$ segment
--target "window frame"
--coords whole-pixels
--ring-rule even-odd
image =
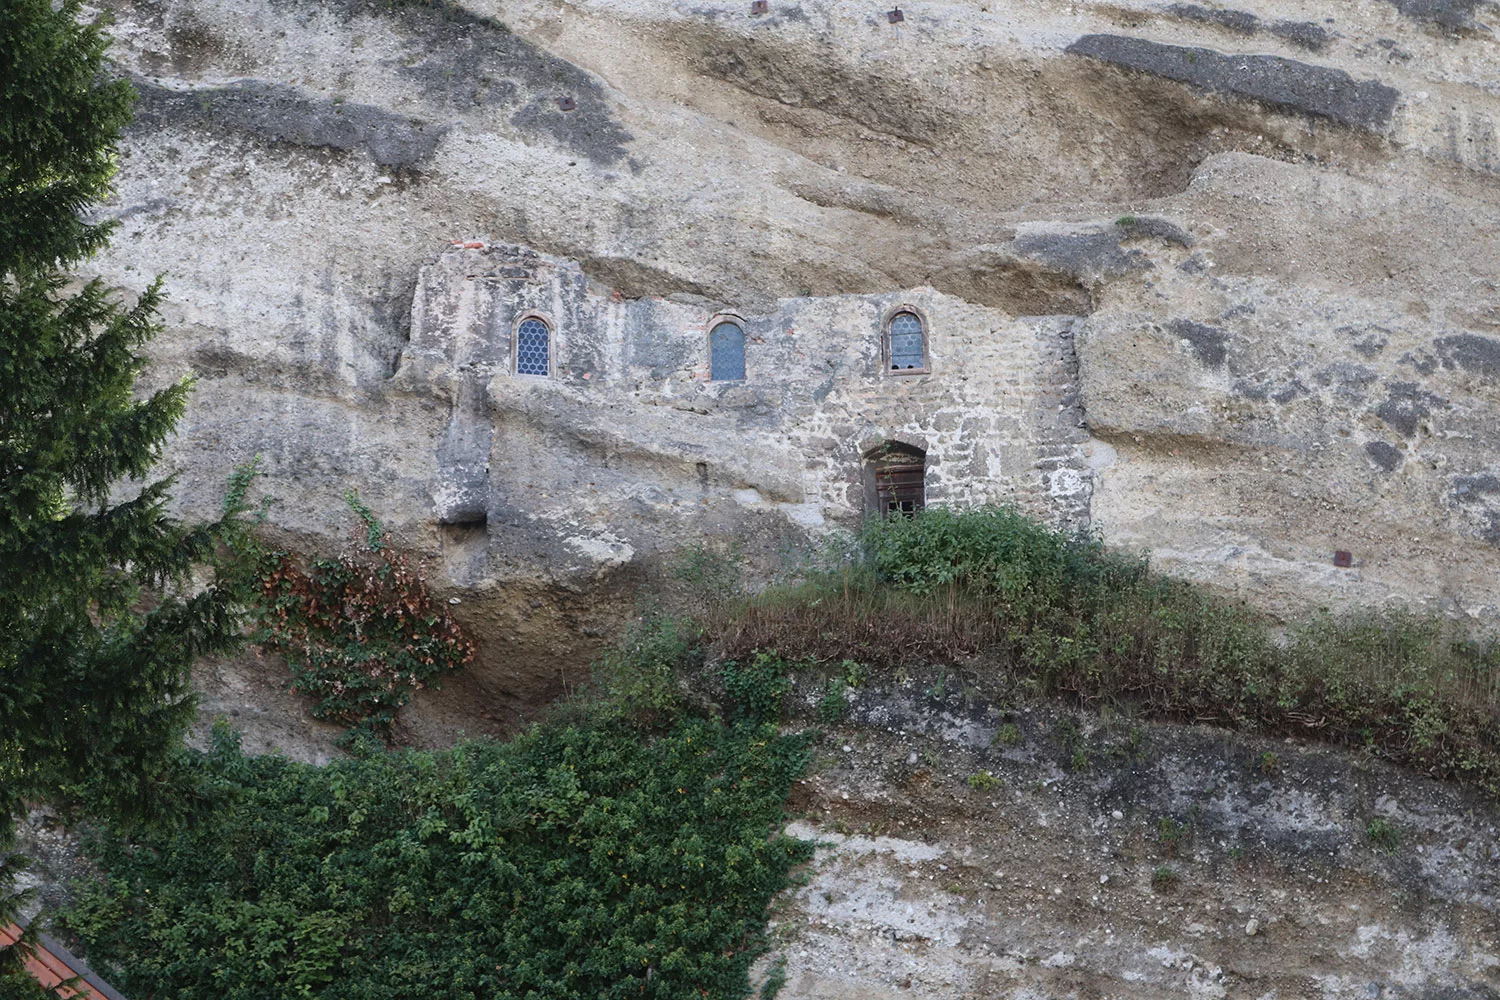
[[[887,376],[911,376],[932,374],[931,355],[931,324],[925,311],[914,305],[907,303],[903,303],[887,311],[882,323],[881,350],[881,366],[883,374]],[[920,368],[899,369],[893,368],[891,363],[892,355],[892,324],[895,318],[904,312],[915,316],[921,325],[922,339],[922,364]]]
[[[517,378],[548,379],[555,377],[557,369],[557,327],[548,314],[537,310],[529,310],[519,314],[512,324],[510,373]],[[546,328],[548,336],[548,370],[546,374],[525,373],[519,372],[519,334],[521,326],[530,320],[540,321]]]
[[[863,451],[861,459],[863,467],[867,509],[879,520],[895,515],[912,518],[927,508],[927,481],[930,468],[930,453],[928,449],[897,438],[891,438]],[[897,468],[914,466],[921,470],[916,480],[916,496],[911,498],[914,502],[910,510],[902,507],[901,493],[910,493],[912,484],[908,483],[898,488],[893,478],[882,479],[882,472],[889,474]],[[894,507],[881,502],[883,496],[897,502]],[[892,456],[901,456],[902,460],[893,460]]]
[[[730,312],[720,312],[713,315],[705,327],[704,342],[707,355],[708,381],[731,384],[746,382],[749,376],[748,353],[749,338],[744,318],[738,314]],[[715,379],[713,372],[713,349],[712,336],[715,329],[725,323],[733,324],[741,333],[742,361],[742,376],[736,379]]]

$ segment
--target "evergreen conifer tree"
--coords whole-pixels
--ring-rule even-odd
[[[232,586],[193,586],[190,576],[209,562],[232,515],[215,525],[188,527],[168,517],[169,481],[144,482],[183,409],[192,385],[188,378],[141,399],[134,392],[143,346],[159,329],[160,279],[131,303],[96,281],[78,282],[68,273],[106,244],[113,223],[89,220],[90,208],[110,193],[116,144],[135,96],[127,82],[105,75],[106,38],[98,25],[80,23],[79,0],[3,0],[0,4],[0,847],[25,802],[81,800],[111,818],[151,812],[192,711],[187,679],[195,657],[232,645],[237,632]]]

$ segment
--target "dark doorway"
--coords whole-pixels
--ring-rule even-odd
[[[896,442],[887,442],[868,452],[866,457],[872,489],[875,510],[882,517],[896,515],[912,517],[925,506],[925,452],[918,448]]]

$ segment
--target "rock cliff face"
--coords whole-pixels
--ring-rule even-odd
[[[1144,726],[1092,718],[1081,732],[1064,717],[1021,712],[1002,738],[994,710],[956,696],[934,700],[924,680],[860,693],[849,727],[833,733],[818,767],[795,793],[806,818],[793,829],[824,844],[808,884],[788,897],[775,927],[788,983],[782,997],[851,1000],[910,998],[1162,998],[1494,1000],[1500,973],[1495,951],[1499,852],[1491,803],[1384,768],[1352,767],[1347,757],[1186,727]],[[1375,819],[1403,832],[1396,853],[1372,843],[1367,831]]]
[[[1012,500],[1057,523],[1093,526],[1162,565],[1289,617],[1313,606],[1405,601],[1500,622],[1500,144],[1500,10],[1486,0],[1250,0],[1230,6],[1131,0],[932,0],[902,7],[834,0],[699,0],[95,0],[113,16],[114,55],[143,95],[109,212],[121,226],[99,273],[127,289],[168,273],[167,333],[153,345],[153,380],[196,373],[200,384],[169,457],[186,511],[211,514],[233,466],[263,455],[275,526],[292,544],[329,550],[348,538],[342,493],[355,487],[406,545],[422,552],[482,645],[481,665],[407,711],[416,740],[503,727],[562,688],[618,623],[640,582],[686,541],[733,539],[763,568],[787,548],[855,523],[872,500],[871,457],[892,442],[922,456],[928,503]],[[1254,778],[1263,745],[1153,728],[1144,755],[1099,744],[1109,765],[1077,774],[1052,759],[1042,719],[1011,750],[991,747],[992,713],[900,709],[915,693],[892,692],[890,705],[865,705],[838,758],[807,781],[804,805],[833,840],[815,881],[787,904],[790,996],[1495,997],[1494,811],[1454,793],[1287,750],[1283,777]],[[249,662],[212,665],[200,677],[209,710],[238,713],[254,750],[274,741],[310,757],[326,751],[277,677]],[[925,320],[927,373],[892,375],[886,328],[902,309]],[[746,334],[744,380],[710,378],[708,330],[728,317]],[[532,315],[550,324],[546,377],[516,373],[518,323]],[[1417,845],[1399,860],[1380,855],[1363,838],[1371,817],[1393,818]],[[1162,816],[1187,822],[1195,836],[1174,860],[1161,840]],[[1180,869],[1181,888],[1150,884],[1158,862]],[[987,791],[964,776],[992,770],[1006,784]]]
[[[432,554],[488,643],[492,678],[549,671],[557,656],[580,659],[638,575],[686,539],[735,536],[761,557],[860,516],[867,449],[889,440],[928,450],[931,502],[1013,499],[1056,521],[1099,526],[1113,543],[1151,549],[1159,564],[1288,615],[1311,605],[1408,600],[1496,620],[1500,538],[1500,306],[1495,9],[1487,3],[1362,0],[1358,4],[931,3],[886,10],[831,0],[691,4],[622,0],[405,3],[394,0],[110,0],[116,57],[143,93],[111,212],[122,226],[100,272],[127,288],[167,271],[169,331],[154,348],[156,378],[197,372],[201,384],[171,456],[188,509],[210,511],[233,464],[264,455],[278,526],[310,547],[343,538],[342,491],[355,486],[406,543]],[[898,380],[881,371],[882,325],[903,302],[927,316],[932,373]],[[553,315],[557,369],[549,381],[511,375],[511,321],[529,306]],[[744,382],[708,381],[705,324],[738,315],[749,338]]]

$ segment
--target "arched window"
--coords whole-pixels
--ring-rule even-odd
[[[740,325],[732,321],[724,320],[714,325],[709,334],[710,364],[710,380],[743,380],[745,376],[745,335]]]
[[[924,372],[928,370],[926,335],[925,325],[921,317],[911,310],[904,309],[893,314],[887,324],[885,353],[889,370],[897,372]]]
[[[867,467],[876,512],[880,517],[899,516],[911,517],[925,507],[925,453],[922,449],[897,442],[887,442],[866,453]]]
[[[526,318],[518,325],[516,335],[515,370],[517,375],[549,376],[551,372],[550,328],[544,320],[534,316]]]

